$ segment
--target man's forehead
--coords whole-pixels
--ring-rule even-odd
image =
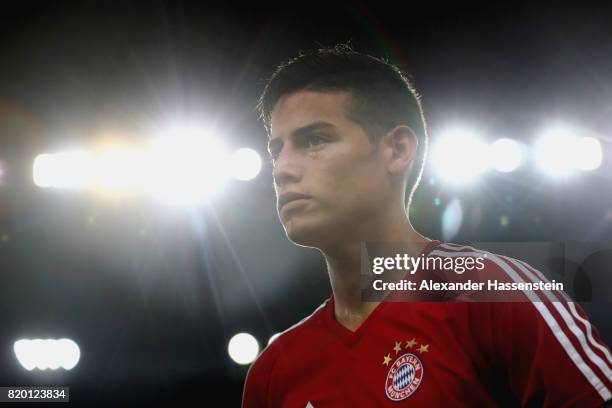
[[[342,120],[346,120],[345,110],[350,94],[344,91],[319,91],[301,90],[283,96],[279,100],[272,111],[271,118],[270,138],[273,139],[315,122],[319,122],[323,121],[332,123]]]

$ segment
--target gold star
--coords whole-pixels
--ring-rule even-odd
[[[414,338],[411,340],[406,342],[406,348],[410,348],[415,347],[413,346],[417,343],[415,339]]]
[[[401,342],[395,342],[395,347],[393,349],[395,350],[396,354],[400,351],[401,351]]]
[[[425,345],[421,344],[421,345],[418,350],[421,353],[428,352],[428,350],[429,344]]]
[[[391,360],[390,354],[386,354],[388,355],[384,356],[384,360],[383,364],[386,365],[388,365]]]

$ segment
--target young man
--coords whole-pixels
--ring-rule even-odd
[[[560,406],[599,407],[612,398],[612,358],[580,308],[572,303],[531,302],[489,303],[362,302],[361,294],[361,244],[368,241],[407,244],[415,255],[451,257],[461,254],[478,254],[474,249],[430,240],[414,230],[406,213],[422,172],[427,148],[427,134],[418,97],[399,69],[379,59],[354,52],[345,46],[306,53],[281,66],[268,82],[260,101],[260,110],[268,131],[279,217],[289,239],[297,245],[318,248],[326,260],[333,293],[314,313],[289,329],[266,348],[250,368],[244,388],[243,406],[248,408],[269,407],[482,406]],[[493,255],[485,261],[485,269],[493,275],[516,281],[529,279],[538,273],[526,264]]]

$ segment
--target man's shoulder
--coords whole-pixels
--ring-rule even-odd
[[[498,254],[493,254],[485,250],[477,248],[473,246],[466,244],[459,244],[448,242],[440,242],[433,247],[427,255],[430,256],[447,256],[452,257],[456,256],[471,257],[476,257],[483,256],[486,254],[496,255]]]
[[[323,324],[324,314],[331,299],[327,299],[310,314],[299,321],[287,329],[278,334],[278,336],[264,348],[256,360],[253,365],[265,366],[271,368],[282,354],[294,347],[300,347],[300,343],[306,340],[304,335],[308,330],[320,328]]]
[[[525,261],[517,258],[479,248],[474,246],[450,243],[441,243],[431,250],[428,255],[430,257],[468,258],[481,259],[479,264],[484,266],[476,269],[482,269],[486,272],[497,271],[503,274],[509,280],[517,280],[517,271],[522,276],[526,276],[533,280],[547,280],[541,272]]]
[[[476,246],[447,243],[441,243],[429,252],[428,257],[435,258],[441,258],[445,260],[443,268],[434,263],[434,271],[450,282],[482,284],[479,290],[469,293],[469,297],[474,300],[478,299],[482,301],[513,302],[519,301],[524,302],[556,301],[567,302],[571,301],[570,297],[564,292],[564,284],[554,280],[554,270],[542,270],[522,259],[480,248]],[[471,258],[471,263],[466,262],[466,258]],[[450,267],[446,267],[447,260]],[[537,261],[535,265],[540,265]]]

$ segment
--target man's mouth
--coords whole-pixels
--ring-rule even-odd
[[[288,192],[280,195],[278,199],[278,205],[279,211],[284,208],[294,208],[304,204],[308,201],[311,197],[304,194],[293,192]]]

